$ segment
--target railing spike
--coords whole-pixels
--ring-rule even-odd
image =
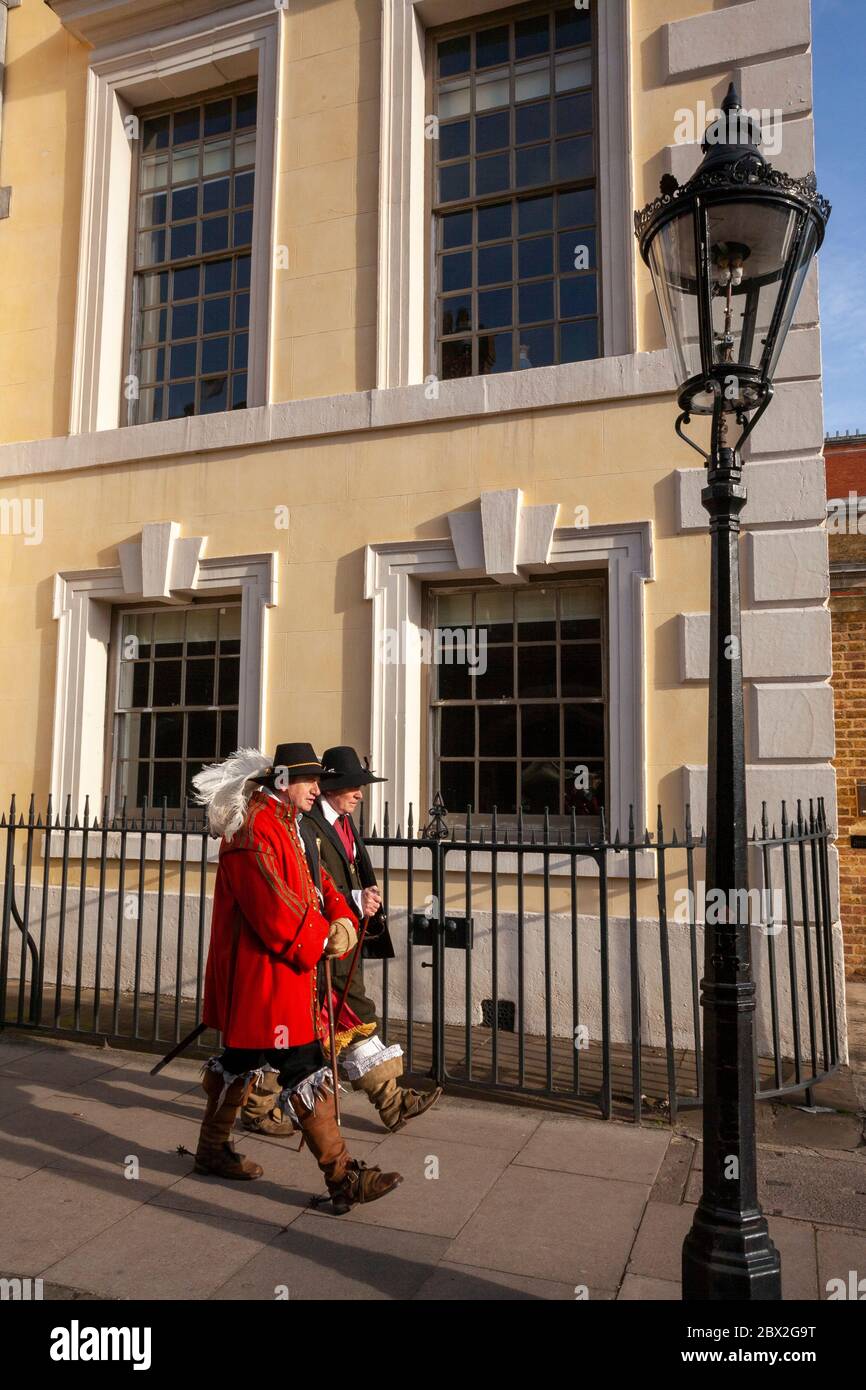
[[[788,830],[787,804],[784,799],[781,804],[781,833],[782,839],[787,838]]]
[[[389,833],[389,803],[386,801],[384,809],[383,824],[383,837],[388,839]]]
[[[413,804],[410,800],[408,811],[407,828],[407,839],[412,840],[414,837],[414,817]]]
[[[634,841],[635,828],[634,815],[634,807],[632,803],[630,803],[629,808],[628,833],[629,843]]]
[[[671,846],[675,848],[679,847],[679,842],[676,827],[673,828],[672,835]]]

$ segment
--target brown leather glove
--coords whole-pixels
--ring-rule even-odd
[[[324,953],[326,957],[344,956],[357,944],[358,936],[354,922],[347,918],[341,917],[331,921],[327,944]]]

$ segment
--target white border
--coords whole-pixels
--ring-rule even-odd
[[[472,0],[471,15],[466,16],[467,0],[382,0],[382,50],[379,266],[377,330],[377,383],[380,389],[417,384],[424,378],[425,324],[427,320],[425,258],[425,35],[427,28],[518,4],[524,0]],[[593,7],[598,36],[598,163],[599,224],[601,248],[604,357],[620,356],[636,351],[634,237],[632,233],[633,179],[631,144],[631,93],[629,0],[605,0]]]
[[[119,427],[125,321],[128,301],[127,273],[133,148],[122,121],[136,106],[223,84],[245,74],[253,58],[258,72],[259,96],[256,155],[256,206],[254,215],[250,314],[251,332],[248,387],[251,406],[270,402],[270,344],[272,331],[274,195],[278,155],[277,120],[281,59],[282,13],[265,0],[253,1],[165,30],[148,33],[92,51],[87,78],[82,205],[69,430],[74,435]]]

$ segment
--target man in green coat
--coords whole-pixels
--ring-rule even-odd
[[[354,748],[343,746],[326,750],[322,757],[323,772],[319,776],[321,794],[312,809],[301,818],[300,829],[315,880],[319,877],[322,864],[357,915],[359,934],[366,921],[362,954],[352,970],[358,950],[332,964],[333,986],[340,998],[351,973],[347,1004],[360,1021],[349,1039],[341,1039],[340,1072],[355,1090],[365,1091],[387,1128],[395,1133],[411,1119],[431,1108],[442,1094],[441,1086],[425,1093],[398,1086],[397,1079],[404,1070],[402,1050],[397,1043],[386,1047],[379,1037],[375,1007],[364,989],[363,958],[390,959],[395,956],[369,854],[351,816],[363,798],[363,786],[386,779],[378,778],[363,766]],[[274,1080],[267,1073],[249,1096],[241,1117],[244,1127],[263,1134],[290,1133],[278,1111],[274,1113]]]

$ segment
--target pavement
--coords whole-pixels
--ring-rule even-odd
[[[0,1277],[42,1278],[44,1298],[132,1300],[392,1299],[409,1300],[678,1300],[681,1246],[700,1194],[699,1113],[686,1113],[673,1128],[653,1121],[640,1126],[552,1115],[546,1110],[448,1096],[396,1135],[387,1134],[363,1094],[343,1096],[345,1138],[352,1155],[404,1174],[404,1184],[387,1198],[338,1218],[309,1201],[324,1189],[312,1156],[291,1141],[237,1135],[238,1146],[266,1169],[263,1179],[244,1184],[195,1175],[191,1162],[203,1106],[198,1064],[180,1059],[153,1079],[151,1055],[47,1039],[9,1029],[0,1032]],[[828,1113],[809,1114],[793,1105],[759,1106],[761,1199],[782,1258],[784,1299],[826,1299],[828,1280],[866,1277],[866,1151],[860,1102],[866,1077],[866,985],[855,988],[852,1067],[815,1096]]]

